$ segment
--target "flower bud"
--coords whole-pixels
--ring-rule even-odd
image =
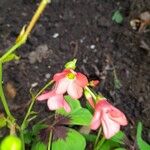
[[[66,63],[65,66],[66,69],[70,69],[75,70],[76,66],[77,59],[73,59],[73,60]]]
[[[93,80],[91,81],[90,81],[89,85],[93,87],[95,87],[99,84],[99,80]]]
[[[89,103],[92,108],[96,107],[95,106],[93,99],[90,93],[86,90],[84,90],[84,94]]]

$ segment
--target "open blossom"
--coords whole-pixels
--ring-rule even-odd
[[[66,69],[64,70],[60,73],[55,74],[53,78],[53,79],[56,83],[55,84],[55,92],[58,94],[63,94],[67,92],[72,98],[77,99],[81,97],[83,93],[83,89],[88,83],[87,77],[81,73],[77,72],[73,71],[75,70],[70,69]]]
[[[115,135],[120,129],[120,125],[124,126],[127,125],[127,120],[124,114],[119,110],[113,106],[109,103],[108,103],[106,99],[105,99],[98,101],[95,107],[95,111],[94,116],[91,123],[91,129],[95,130],[102,124],[104,135],[106,139],[108,139]]]
[[[37,100],[41,101],[45,100],[49,100],[47,102],[47,104],[50,110],[56,110],[60,108],[64,108],[66,112],[70,112],[71,110],[70,106],[69,105],[65,100],[62,94],[57,94],[53,89],[52,91],[45,93],[37,97]]]

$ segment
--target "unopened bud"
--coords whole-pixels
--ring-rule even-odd
[[[77,59],[73,59],[73,60],[66,63],[65,66],[66,69],[73,69],[73,71],[76,67],[76,65]]]
[[[95,87],[99,84],[99,80],[93,80],[91,81],[90,81],[89,85],[93,87]]]
[[[90,93],[86,90],[85,89],[84,94],[85,96],[92,108],[93,107],[94,109],[95,105],[93,99]]]

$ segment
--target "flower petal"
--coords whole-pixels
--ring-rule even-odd
[[[62,79],[62,78],[66,78],[65,77],[69,72],[70,74],[70,70],[64,69],[66,70],[61,71],[63,72],[57,73],[55,74],[53,78],[54,81],[58,81]]]
[[[81,88],[79,85],[78,85],[73,81],[71,81],[67,89],[68,94],[74,99],[77,99],[81,97],[83,92],[82,86]]]
[[[104,135],[106,139],[108,139],[115,135],[120,129],[120,125],[116,122],[110,119],[109,116],[105,114],[106,115],[103,115],[102,119],[102,123]]]
[[[97,110],[94,114],[94,116],[92,120],[90,128],[94,130],[95,130],[100,126],[101,122],[101,113],[98,111]]]
[[[69,83],[70,82],[69,79],[65,78],[62,79],[56,82],[55,87],[55,92],[58,94],[64,94],[67,90]]]
[[[77,73],[76,76],[76,81],[75,81],[79,86],[84,87],[88,84],[88,80],[86,76],[81,73]]]
[[[47,102],[47,104],[50,110],[56,110],[63,107],[63,100],[64,102],[63,96],[57,95],[50,97]]]
[[[42,101],[47,99],[53,95],[53,91],[51,91],[46,93],[45,93],[37,97],[38,102],[39,101]]]
[[[109,112],[109,117],[113,120],[120,124],[121,125],[125,126],[126,124],[127,126],[128,122],[123,112],[122,112],[116,108],[112,106],[111,110]]]

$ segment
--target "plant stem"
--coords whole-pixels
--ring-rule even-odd
[[[49,82],[37,93],[35,97],[32,97],[30,106],[29,107],[25,117],[22,123],[21,128],[22,129],[24,130],[26,122],[30,114],[35,101],[38,96],[49,86],[55,81],[52,80]]]
[[[0,97],[4,108],[6,113],[10,120],[10,121],[14,121],[15,120],[10,111],[5,97],[2,85],[2,62],[0,62]]]
[[[2,64],[5,59],[17,49],[25,43],[29,35],[37,21],[47,5],[47,4],[51,2],[51,0],[42,0],[39,6],[31,20],[28,26],[27,27],[27,28],[21,37],[20,36],[19,34],[19,40],[16,40],[15,44],[9,48],[8,48],[6,53],[0,58],[0,97],[6,113],[9,118],[11,122],[11,123],[15,121],[14,117],[12,116],[7,103],[2,86]],[[51,84],[52,84],[53,81],[51,82],[44,87],[33,99],[32,97],[32,101],[25,117],[21,126],[21,137],[23,144],[23,150],[25,149],[24,144],[24,140],[23,131],[26,126],[26,121],[28,117],[29,116],[33,106],[36,98],[37,98],[37,96],[41,94],[45,88],[46,88]]]
[[[47,4],[51,2],[50,0],[42,0],[39,6],[31,20],[25,31],[25,32],[22,36],[20,40],[16,42],[13,46],[8,49],[7,51],[0,59],[1,62],[17,49],[25,43],[30,33],[37,21],[44,10]]]
[[[95,150],[100,150],[101,148],[101,147],[105,141],[105,137],[103,136],[102,138],[98,143],[96,147],[96,148],[93,149]]]
[[[24,137],[23,133],[25,128],[26,128],[27,122],[28,117],[29,117],[33,106],[37,97],[49,86],[55,81],[52,80],[46,84],[36,95],[37,96],[32,97],[30,106],[29,107],[24,119],[21,125],[21,128],[20,133],[23,147],[23,150],[25,150],[24,143]]]
[[[51,118],[55,116],[55,114],[51,114],[51,115],[43,119],[36,123],[39,124],[40,124],[46,121],[46,120],[50,120]]]
[[[36,23],[42,13],[47,5],[47,4],[51,2],[51,1],[46,0],[42,0],[38,8],[35,13],[35,14],[32,18],[26,30],[25,34],[28,36],[30,33],[32,29]]]
[[[51,129],[49,136],[48,149],[49,150],[51,149],[52,135],[52,131]]]
[[[1,100],[7,115],[8,115],[9,118],[13,118],[10,112],[8,105],[6,101],[6,98],[5,98],[2,86],[2,63],[4,59],[5,59],[12,53],[22,45],[25,43],[28,36],[36,23],[39,18],[41,14],[44,10],[47,4],[51,2],[50,0],[42,0],[37,10],[31,20],[24,34],[21,39],[17,42],[11,47],[7,50],[7,51],[0,59],[0,94]]]
[[[23,131],[20,132],[20,136],[22,143],[22,150],[25,150],[25,144],[24,139],[24,135]]]
[[[94,146],[95,148],[97,144],[102,130],[102,128],[100,127],[95,141]]]
[[[86,86],[85,88],[91,95],[94,99],[95,101],[97,99],[96,95],[92,92],[90,88]]]
[[[22,44],[23,43],[20,42],[16,43],[11,47],[6,50],[7,51],[0,59],[0,60],[2,63],[4,59],[5,59],[12,53],[22,45]]]

